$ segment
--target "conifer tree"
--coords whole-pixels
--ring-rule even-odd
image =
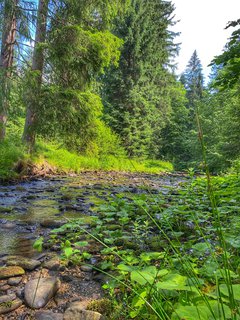
[[[174,35],[168,31],[168,27],[173,23],[172,16],[174,8],[170,1],[148,0],[132,0],[129,9],[124,17],[115,21],[114,33],[125,41],[121,53],[119,68],[111,69],[104,78],[105,83],[103,93],[105,105],[105,117],[111,126],[122,138],[123,144],[128,151],[129,156],[139,156],[143,157],[148,156],[154,157],[157,152],[153,142],[156,132],[159,132],[163,126],[170,110],[169,84],[171,84],[172,78],[168,70],[170,59],[175,53],[177,49],[173,42]]]
[[[190,59],[186,68],[186,69],[181,77],[181,81],[184,85],[187,92],[188,104],[189,108],[194,108],[195,103],[202,98],[203,94],[204,85],[203,78],[202,67],[200,59],[198,58],[197,51],[195,50],[192,55]]]

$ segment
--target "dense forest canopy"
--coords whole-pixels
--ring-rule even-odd
[[[172,31],[177,22],[175,18],[175,6],[171,0],[0,0],[0,297],[0,319],[37,319],[184,320],[240,320],[240,67],[240,19],[226,23],[226,28],[233,30],[221,54],[212,58],[210,78],[206,80],[198,51],[194,50],[182,75],[177,75],[175,61],[181,47],[178,41],[178,33]]]
[[[239,80],[240,76],[239,49],[239,20],[228,23],[227,28],[234,28],[232,35],[225,47],[223,53],[213,59],[211,79],[208,84],[204,83],[203,70],[195,49],[183,74],[178,78],[175,73],[174,58],[178,53],[177,34],[171,31],[171,26],[175,24],[174,13],[174,6],[171,1],[153,0],[106,1],[42,0],[37,1],[15,0],[0,0],[0,20],[1,42],[0,75],[1,79],[0,102],[0,140],[19,140],[22,134],[22,140],[30,152],[34,151],[37,137],[51,140],[64,146],[69,150],[96,157],[106,154],[142,159],[161,159],[172,161],[176,168],[201,167],[201,150],[198,140],[198,132],[196,116],[200,119],[209,166],[213,172],[224,170],[238,161],[240,153],[239,138]]]

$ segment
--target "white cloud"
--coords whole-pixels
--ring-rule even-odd
[[[228,22],[239,19],[240,17],[240,0],[172,0],[176,8],[175,13],[176,15],[175,20],[181,20],[175,25],[173,30],[177,32],[181,32],[181,36],[177,37],[176,42],[182,43],[180,53],[176,60],[178,64],[178,73],[181,73],[185,68],[195,48],[202,63],[205,75],[209,72],[209,68],[206,67],[216,55],[221,54],[222,50],[234,28],[224,29]]]

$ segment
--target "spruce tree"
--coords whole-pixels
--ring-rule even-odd
[[[181,77],[181,81],[185,87],[185,88],[187,92],[188,104],[189,108],[194,108],[196,102],[200,100],[202,98],[203,94],[204,86],[204,82],[202,70],[202,67],[200,59],[198,58],[197,51],[195,50],[192,55],[184,72]]]
[[[169,26],[173,23],[172,16],[174,8],[170,1],[148,0],[132,0],[129,9],[122,19],[120,18],[115,21],[114,33],[125,41],[121,53],[119,68],[112,68],[104,78],[105,86],[104,84],[103,93],[105,108],[105,117],[111,126],[121,137],[122,141],[130,156],[144,157],[148,156],[153,157],[158,153],[154,140],[156,135],[164,125],[171,109],[169,93],[169,84],[171,84],[172,78],[168,69],[172,55],[176,53],[177,48],[173,43],[174,34],[168,31]]]

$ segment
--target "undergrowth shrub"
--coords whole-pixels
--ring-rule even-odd
[[[0,143],[0,179],[5,179],[15,177],[14,166],[19,159],[23,159],[24,157],[24,147],[22,146],[20,141],[12,140],[4,140],[6,141]]]

